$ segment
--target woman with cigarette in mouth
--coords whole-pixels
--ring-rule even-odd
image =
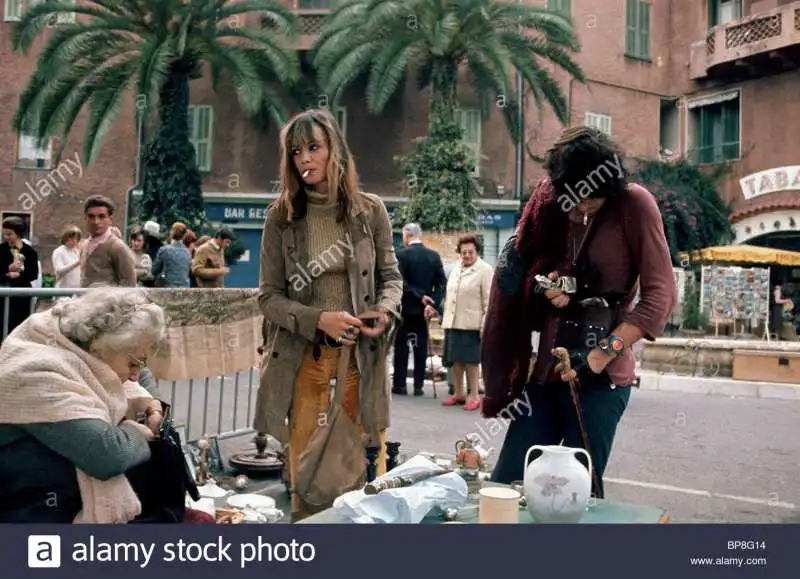
[[[310,110],[294,116],[281,130],[280,195],[269,211],[264,226],[260,258],[260,305],[265,321],[261,379],[254,428],[288,443],[293,522],[306,517],[321,509],[306,503],[296,490],[298,459],[319,427],[325,429],[333,379],[341,372],[337,367],[341,355],[349,355],[342,407],[363,431],[366,446],[379,447],[377,475],[384,473],[386,464],[386,430],[389,425],[389,402],[386,360],[398,319],[403,285],[393,245],[391,222],[380,197],[359,191],[355,164],[335,118],[326,110]],[[325,484],[325,474],[317,481]]]

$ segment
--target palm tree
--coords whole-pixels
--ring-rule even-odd
[[[363,73],[370,73],[365,96],[369,112],[380,113],[399,86],[408,66],[415,67],[418,87],[432,86],[429,125],[453,122],[458,108],[457,91],[458,71],[463,66],[482,100],[482,111],[487,112],[491,102],[499,104],[511,136],[517,143],[523,130],[518,125],[517,92],[513,70],[518,70],[540,111],[547,103],[562,123],[568,123],[568,104],[563,92],[551,73],[549,64],[555,65],[579,81],[584,82],[584,74],[569,54],[580,50],[570,18],[539,6],[489,0],[343,0],[332,12],[313,50],[315,66],[319,72],[321,85],[330,99],[336,102],[348,86]]]
[[[149,188],[167,187],[171,192],[194,190],[194,210],[199,200],[202,209],[201,181],[189,136],[188,113],[190,80],[202,76],[203,65],[208,64],[215,88],[222,74],[230,77],[245,115],[252,118],[269,117],[281,124],[289,113],[277,90],[277,83],[291,85],[301,77],[297,54],[283,39],[297,34],[300,25],[293,11],[277,0],[89,0],[74,1],[48,0],[29,9],[13,29],[13,49],[25,53],[59,15],[77,14],[77,23],[56,25],[39,55],[36,68],[21,98],[13,123],[14,130],[35,136],[42,142],[51,137],[61,137],[62,149],[82,109],[89,109],[84,143],[84,165],[95,162],[104,137],[127,94],[135,90],[138,114],[147,117],[148,111],[160,112],[160,127],[145,156],[156,162],[161,171],[145,180],[145,198]],[[244,18],[255,13],[271,25],[260,29],[244,26]],[[152,216],[163,203],[156,202],[149,210]]]

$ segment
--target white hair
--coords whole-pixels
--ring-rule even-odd
[[[166,333],[166,322],[163,309],[152,301],[141,288],[94,287],[81,296],[62,301],[51,308],[51,313],[59,318],[59,327],[65,337],[87,349],[92,346],[97,350],[116,353],[126,352],[144,340],[156,348],[164,338]]]
[[[416,239],[420,238],[422,234],[421,226],[417,223],[408,223],[403,227],[403,231],[407,232],[411,238]]]

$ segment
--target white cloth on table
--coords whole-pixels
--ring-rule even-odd
[[[366,495],[363,490],[351,491],[340,496],[334,501],[333,508],[341,516],[353,523],[366,524],[384,523],[405,524],[418,524],[434,507],[442,510],[461,507],[468,499],[468,489],[466,481],[456,473],[452,472],[422,481],[410,487],[383,491],[375,495]],[[425,471],[438,467],[435,463],[424,457],[418,455],[375,480],[382,480],[388,477]]]

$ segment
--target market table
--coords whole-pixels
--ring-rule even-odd
[[[669,522],[669,515],[666,510],[656,507],[631,504],[606,500],[599,500],[589,508],[579,524],[657,524]],[[297,524],[349,524],[346,520],[332,509],[329,509],[298,522]],[[470,498],[465,506],[459,509],[458,521],[474,524],[478,522],[477,500]],[[526,508],[519,508],[519,524],[536,524],[529,512]],[[422,524],[440,524],[446,521],[440,516],[430,515],[423,519]],[[494,483],[487,483],[483,486],[507,486]]]

